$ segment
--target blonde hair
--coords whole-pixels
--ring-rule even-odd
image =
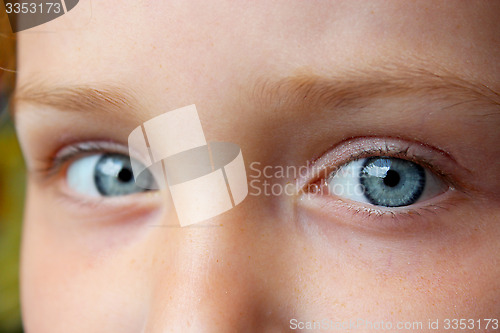
[[[7,14],[3,10],[3,15],[0,7],[0,94],[2,99],[8,97],[14,89],[15,84],[16,56],[16,37],[11,31],[10,23]],[[4,110],[0,110],[1,113]],[[2,107],[1,103],[0,107]]]

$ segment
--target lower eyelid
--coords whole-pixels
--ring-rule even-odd
[[[319,223],[331,223],[344,225],[354,229],[382,235],[384,234],[415,233],[434,231],[447,227],[440,222],[444,219],[443,213],[451,211],[455,205],[457,191],[451,189],[441,195],[439,202],[431,202],[427,201],[410,206],[392,208],[375,206],[341,198],[335,198],[319,194],[305,194],[298,200],[298,204],[303,212]]]
[[[71,189],[65,184],[57,184],[53,191],[50,195],[55,195],[57,204],[61,207],[62,214],[74,215],[75,219],[86,221],[101,222],[119,221],[125,223],[159,210],[164,204],[165,198],[160,192],[154,191],[118,197],[83,197],[79,195],[75,195]]]

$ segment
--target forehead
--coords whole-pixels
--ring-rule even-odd
[[[500,2],[451,2],[421,1],[409,2],[387,1],[362,2],[352,1],[319,2],[289,1],[266,1],[246,2],[220,1],[215,4],[205,1],[159,2],[88,1],[82,0],[77,7],[61,18],[34,29],[19,33],[19,84],[27,82],[33,78],[55,81],[59,84],[102,81],[117,81],[146,90],[151,94],[177,93],[188,88],[195,92],[202,85],[204,90],[217,90],[223,85],[237,84],[256,73],[277,72],[287,75],[302,67],[310,67],[319,70],[363,66],[372,63],[384,63],[409,58],[418,59],[459,69],[467,75],[479,75],[483,81],[497,83],[500,69],[495,56],[500,54],[500,24],[497,18],[500,13]]]

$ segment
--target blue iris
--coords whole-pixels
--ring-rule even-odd
[[[376,205],[390,207],[406,206],[415,203],[421,196],[424,190],[426,181],[425,170],[419,165],[410,161],[396,158],[382,157],[367,158],[359,173],[360,182],[364,189],[364,194],[370,203]]]
[[[95,185],[100,194],[104,196],[120,196],[134,194],[132,193],[144,192],[144,190],[136,185],[131,165],[130,158],[126,156],[118,154],[104,154],[95,165],[94,176]],[[153,182],[153,176],[149,173],[146,175],[151,178],[150,181]]]

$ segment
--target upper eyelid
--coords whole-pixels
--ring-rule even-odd
[[[123,145],[112,142],[103,141],[99,142],[84,142],[68,145],[63,148],[56,153],[54,160],[62,160],[70,158],[78,154],[87,152],[90,153],[101,152],[105,150],[128,155],[128,151],[124,147]]]
[[[454,158],[444,151],[419,143],[397,138],[391,138],[369,137],[364,136],[350,139],[342,142],[331,148],[312,163],[306,175],[301,175],[297,180],[297,187],[299,191],[303,191],[308,185],[321,180],[347,163],[358,159],[376,156],[386,156],[406,159],[428,168],[443,178],[450,186],[466,192],[466,185],[461,181],[460,176],[455,176],[450,169],[459,174],[469,174],[471,171],[459,165]]]
[[[60,149],[53,155],[42,161],[42,167],[35,169],[35,173],[40,175],[44,179],[48,180],[60,172],[64,165],[70,161],[74,160],[78,157],[81,157],[93,154],[116,153],[129,156],[128,149],[123,145],[115,142],[105,141],[86,141],[66,145]]]

